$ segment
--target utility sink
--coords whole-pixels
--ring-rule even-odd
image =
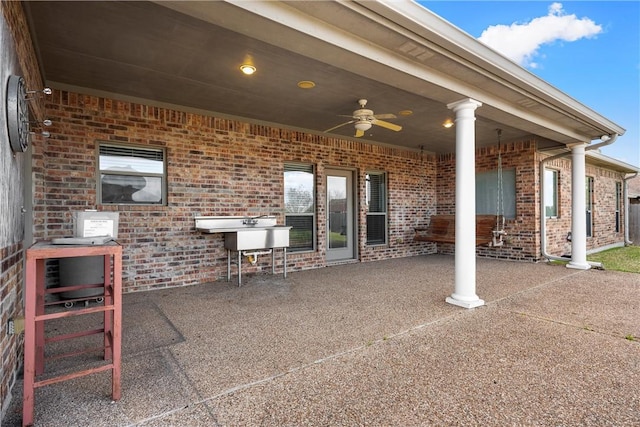
[[[276,263],[275,248],[282,248],[282,256],[283,276],[287,278],[287,247],[289,247],[289,235],[291,226],[281,225],[276,224],[276,216],[270,215],[262,215],[254,217],[238,216],[198,216],[194,217],[196,230],[207,234],[224,233],[224,246],[227,251],[227,280],[230,281],[231,271],[231,252],[237,252],[238,285],[241,286],[242,268],[243,256],[254,265],[258,255],[271,253],[272,263],[272,273],[275,274]]]
[[[284,248],[289,246],[289,236],[290,226],[278,225],[273,226],[258,226],[239,228],[235,230],[224,232],[224,244],[225,248],[234,251],[239,251],[256,250],[278,248]]]

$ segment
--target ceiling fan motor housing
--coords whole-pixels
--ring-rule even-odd
[[[353,112],[353,117],[359,120],[366,120],[370,121],[374,119],[374,114],[372,110],[368,109],[358,109]]]

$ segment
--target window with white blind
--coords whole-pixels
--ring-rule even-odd
[[[515,219],[516,211],[515,169],[507,169],[502,171],[502,176],[500,181],[497,170],[479,173],[476,173],[476,214],[490,214],[495,215],[499,211],[506,219]]]
[[[616,182],[615,185],[616,196],[615,207],[615,232],[622,232],[622,225],[621,223],[622,219],[621,214],[623,210],[623,197],[622,182]]]
[[[387,243],[387,190],[386,173],[380,172],[366,172],[366,179],[367,232],[367,245],[381,245]]]
[[[284,165],[284,190],[285,212],[285,222],[287,226],[291,226],[289,252],[294,252],[311,251],[315,249],[315,226],[316,222],[315,193],[315,179],[314,166],[309,164],[288,163]]]
[[[544,169],[544,199],[545,215],[547,218],[552,217],[559,217],[558,202],[558,179],[559,171],[551,169]]]
[[[593,237],[594,229],[593,206],[594,208],[594,178],[586,176],[585,179],[585,194],[586,216],[586,237]]]
[[[101,204],[155,204],[166,205],[166,151],[161,148],[153,148],[111,143],[98,143],[98,168],[99,174],[97,194]]]

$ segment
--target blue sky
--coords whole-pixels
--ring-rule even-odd
[[[474,37],[478,38],[558,89],[627,130],[614,144],[601,149],[604,154],[635,166],[640,166],[640,1],[477,1],[418,1],[425,7]]]

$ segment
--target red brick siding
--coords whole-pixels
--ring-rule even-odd
[[[224,119],[61,91],[56,91],[47,105],[48,116],[53,120],[52,135],[40,152],[42,163],[36,171],[42,175],[44,197],[37,206],[44,213],[38,223],[38,235],[47,238],[70,234],[71,211],[93,208],[120,211],[120,240],[125,246],[125,283],[128,290],[141,290],[168,286],[194,284],[226,276],[226,256],[220,235],[202,235],[193,231],[193,215],[234,215],[277,214],[280,222],[284,221],[283,200],[283,166],[285,162],[304,162],[316,165],[317,181],[317,252],[289,255],[291,270],[325,266],[325,168],[347,168],[356,172],[359,259],[365,261],[433,252],[434,244],[413,242],[413,227],[427,223],[431,213],[455,213],[455,156],[451,154],[436,157],[416,152]],[[169,206],[98,206],[96,200],[95,141],[118,141],[167,148]],[[503,168],[516,170],[516,218],[506,221],[507,243],[499,248],[479,247],[478,255],[518,260],[540,260],[538,162],[535,139],[501,144]],[[387,171],[389,187],[389,244],[380,246],[366,246],[365,174],[367,170]],[[567,226],[570,222],[570,162],[562,159],[549,166],[562,168],[560,218],[548,221],[549,250],[565,252]],[[607,221],[611,196],[597,195],[597,209],[594,213],[596,236],[588,242],[591,247],[613,243],[617,237],[611,234]],[[498,146],[490,146],[476,151],[477,172],[497,169]],[[596,192],[607,194],[605,182],[618,176],[588,166],[587,174],[597,174]],[[257,266],[247,268],[247,272],[270,270],[270,257],[262,257]],[[451,252],[452,248],[441,244],[440,251]]]
[[[571,162],[569,158],[560,158],[547,163],[546,168],[558,171],[558,216],[546,219],[546,238],[547,242],[546,247],[547,253],[552,255],[559,256],[571,254],[571,242],[567,240],[568,233],[571,231]]]
[[[22,305],[24,288],[22,284],[23,272],[23,259],[24,253],[22,243],[18,243],[13,245],[0,249],[0,262],[1,266],[0,285],[0,316],[1,326],[0,343],[2,364],[3,368],[0,380],[0,396],[2,400],[0,404],[0,409],[6,406],[10,391],[15,381],[18,367],[22,364],[24,335],[20,334],[8,335],[7,330],[8,321],[24,313]]]
[[[24,219],[30,213],[22,213],[23,201],[22,197],[12,197],[22,193],[22,187],[25,182],[24,165],[28,160],[25,154],[14,154],[10,152],[6,133],[3,129],[0,139],[0,181],[12,184],[11,195],[3,194],[5,204],[1,210],[5,233],[0,233],[0,353],[2,366],[0,378],[0,411],[5,411],[10,402],[11,392],[23,359],[23,334],[8,335],[8,320],[24,315],[23,300],[24,291],[23,274],[24,252]],[[0,70],[1,83],[5,85],[9,75],[18,75],[24,77],[27,88],[33,90],[42,89],[43,84],[21,2],[13,1],[0,1],[0,40],[2,40]],[[31,117],[34,121],[43,119],[43,103],[38,96],[29,101],[32,113]],[[40,143],[39,137],[33,137],[32,144]],[[4,103],[5,87],[0,90]],[[5,120],[0,119],[1,124],[5,127]]]
[[[71,235],[72,211],[94,208],[116,211],[120,214],[119,240],[124,246],[124,282],[126,291],[195,284],[226,277],[226,253],[221,235],[203,235],[193,230],[193,215],[234,215],[277,214],[279,222],[284,222],[283,166],[285,162],[314,163],[317,174],[317,252],[288,255],[289,269],[296,270],[324,266],[325,238],[325,170],[328,166],[356,170],[359,228],[359,258],[363,261],[433,252],[433,245],[412,243],[413,225],[424,224],[435,208],[435,157],[411,151],[281,129],[62,91],[55,91],[47,103],[47,115],[54,122],[49,139],[36,150],[40,160],[34,167],[43,196],[36,200],[38,215],[36,233],[40,239]],[[96,145],[98,141],[115,141],[166,148],[168,163],[168,206],[97,205],[96,196]],[[369,169],[388,173],[389,189],[389,245],[366,247],[366,209],[364,204],[365,174]],[[246,266],[246,272],[270,271],[270,257],[260,257],[257,266]]]
[[[595,249],[609,245],[622,243],[624,239],[624,208],[621,213],[621,226],[619,232],[615,232],[616,182],[623,184],[624,174],[594,166],[587,163],[585,171],[587,177],[594,177],[593,237],[587,238],[587,250]],[[559,214],[557,218],[546,218],[547,236],[547,253],[558,256],[571,254],[571,242],[567,240],[567,236],[571,229],[572,208],[571,203],[571,157],[558,159],[547,163],[547,168],[559,170]],[[580,217],[586,219],[586,213],[580,213]]]
[[[4,22],[13,36],[14,44],[11,48],[15,50],[17,54],[20,67],[23,71],[22,77],[25,79],[26,87],[31,90],[36,90],[43,89],[43,81],[33,45],[22,4],[20,1],[1,1],[0,7],[4,20]],[[44,108],[43,98],[39,96],[31,96],[29,102],[31,109],[38,121],[44,121]]]
[[[512,219],[506,219],[505,229],[508,233],[505,239],[506,243],[501,247],[491,247],[481,246],[477,248],[478,255],[486,257],[496,257],[515,260],[539,260],[539,226],[536,219],[538,214],[539,208],[537,201],[539,196],[538,191],[535,162],[535,151],[536,145],[534,140],[528,140],[501,144],[502,169],[515,169],[516,181],[516,217]],[[455,214],[455,180],[451,178],[455,175],[455,153],[438,156],[437,186],[438,213],[443,214]],[[480,148],[476,150],[476,173],[485,172],[497,169],[498,161],[498,145]],[[442,244],[437,248],[441,253],[453,253],[453,245],[447,244]]]

